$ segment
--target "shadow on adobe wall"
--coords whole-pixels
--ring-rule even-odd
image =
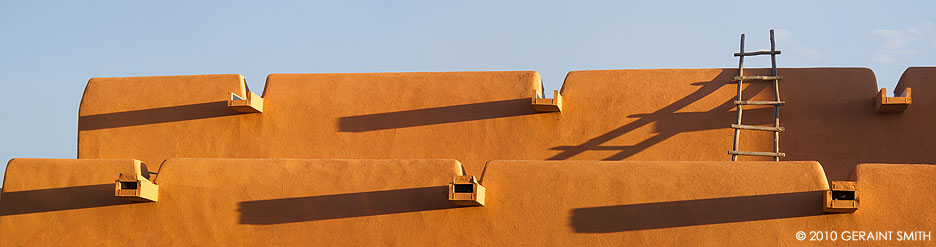
[[[338,127],[340,132],[362,132],[389,129],[410,127],[469,121],[537,114],[531,103],[531,98],[516,99],[458,105],[402,111],[343,117],[338,120]]]
[[[603,150],[621,151],[604,159],[614,161],[623,160],[667,139],[680,133],[714,129],[727,129],[735,120],[736,113],[732,110],[736,108],[733,102],[736,98],[727,99],[724,103],[707,112],[677,112],[693,103],[706,97],[724,86],[737,86],[730,81],[737,73],[733,70],[725,70],[710,81],[696,82],[690,85],[701,86],[696,91],[660,109],[650,113],[629,115],[628,118],[638,118],[633,121],[609,132],[591,139],[581,144],[573,146],[558,146],[550,149],[562,151],[547,160],[565,160],[587,151]],[[624,146],[602,145],[643,126],[656,123],[655,127],[658,134],[644,140],[632,146]],[[773,108],[754,108],[748,107],[744,111],[747,120],[744,124],[753,125],[772,123]],[[771,90],[768,83],[750,83],[743,91],[746,100],[764,90]],[[726,156],[730,147],[725,147]]]
[[[100,207],[128,204],[134,203],[114,196],[115,184],[100,184],[98,185],[91,185],[26,191],[6,192],[2,193],[2,203],[0,203],[0,216],[5,216],[56,211]]]
[[[240,224],[262,225],[347,218],[435,210],[448,209],[457,207],[447,200],[448,186],[442,186],[405,189],[303,197],[239,202]]]
[[[747,196],[665,202],[585,208],[574,209],[571,213],[571,225],[577,233],[605,233],[715,224],[823,215],[821,204],[823,191],[807,191],[803,192]]]
[[[82,116],[79,117],[79,131],[113,128],[180,121],[209,118],[228,116],[237,114],[239,113],[227,107],[227,101],[211,102],[149,109]]]

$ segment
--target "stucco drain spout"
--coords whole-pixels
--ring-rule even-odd
[[[115,196],[121,198],[132,201],[143,202],[156,202],[158,199],[158,185],[149,180],[150,173],[146,167],[146,165],[140,161],[136,160],[134,162],[134,173],[120,173],[115,183]]]
[[[464,206],[484,206],[485,200],[485,188],[481,185],[478,182],[473,176],[455,176],[452,183],[449,186],[449,194],[448,199],[454,204]]]

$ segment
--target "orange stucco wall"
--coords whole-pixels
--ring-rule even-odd
[[[487,164],[481,181],[488,191],[486,207],[455,207],[446,200],[447,186],[453,176],[462,174],[459,162],[452,160],[319,160],[269,159],[167,159],[157,180],[160,187],[159,203],[130,203],[113,197],[113,176],[132,164],[131,160],[73,160],[13,159],[8,166],[0,217],[0,246],[55,245],[66,238],[71,246],[181,245],[287,245],[296,244],[320,246],[399,245],[439,246],[572,245],[715,245],[753,243],[768,245],[809,244],[795,239],[796,231],[895,230],[929,230],[936,222],[936,212],[930,208],[936,200],[927,196],[935,187],[936,165],[859,165],[856,174],[863,207],[853,214],[822,214],[821,193],[829,187],[821,167],[817,162],[641,161],[493,161]],[[856,245],[891,245],[895,242],[861,242]]]
[[[678,69],[571,71],[562,87],[563,112],[539,113],[531,107],[531,97],[543,91],[537,72],[374,73],[370,74],[270,74],[265,88],[263,114],[240,114],[225,105],[231,92],[244,96],[248,91],[241,75],[217,75],[90,79],[79,109],[78,159],[15,159],[8,162],[0,204],[0,246],[71,244],[80,246],[173,245],[410,245],[433,246],[466,245],[726,245],[756,245],[829,244],[796,240],[796,231],[932,231],[936,221],[935,199],[928,196],[936,187],[936,166],[907,163],[936,163],[936,153],[929,151],[936,134],[929,126],[936,120],[936,94],[936,68],[910,68],[903,75],[897,89],[913,88],[914,103],[904,113],[875,113],[873,101],[878,89],[872,71],[861,68],[781,69],[781,98],[788,103],[781,108],[781,151],[788,155],[783,162],[767,162],[765,158],[742,157],[740,162],[730,162],[735,92],[734,69]],[[142,160],[158,173],[159,202],[134,204],[114,197],[114,181],[120,173],[132,172],[133,159]],[[853,214],[823,214],[820,202],[830,180],[857,180],[862,207]],[[487,190],[485,207],[456,207],[447,201],[447,185],[455,175],[476,175]],[[771,134],[745,130],[741,138],[742,151],[770,151]],[[770,100],[773,93],[767,82],[745,83],[746,100]],[[745,110],[745,124],[766,124],[772,120],[772,108]],[[893,242],[835,242],[839,244],[891,246]],[[766,70],[752,69],[746,75],[767,74]]]
[[[243,78],[236,75],[117,78],[95,78],[90,81],[80,108],[78,158],[137,158],[155,167],[166,158],[263,158],[458,159],[470,174],[478,174],[486,161],[502,159],[541,160],[729,160],[733,131],[728,128],[735,120],[733,101],[737,90],[730,80],[737,72],[733,69],[659,69],[643,70],[570,71],[561,91],[564,100],[562,113],[536,113],[530,105],[530,97],[541,88],[537,72],[476,72],[347,74],[273,74],[267,80],[263,114],[238,114],[221,103],[232,92],[244,92]],[[934,163],[936,153],[925,151],[936,135],[930,123],[936,121],[936,100],[927,96],[935,93],[936,68],[909,68],[899,86],[911,86],[917,97],[906,113],[881,114],[874,111],[872,100],[878,91],[873,73],[865,68],[810,68],[802,69],[781,69],[781,98],[788,103],[781,109],[781,151],[788,155],[784,160],[813,160],[822,162],[831,179],[844,180],[859,162]],[[742,131],[741,149],[747,151],[771,151],[772,138],[768,132]],[[772,99],[772,89],[767,82],[745,83],[744,95],[753,99]],[[745,111],[745,124],[771,124],[773,109],[764,108]],[[747,75],[764,74],[768,71],[753,69]],[[767,160],[759,157],[742,157],[742,160]]]

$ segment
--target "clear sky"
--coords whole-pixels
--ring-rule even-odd
[[[77,110],[87,79],[94,77],[237,73],[245,75],[252,91],[261,92],[267,73],[519,70],[536,70],[542,75],[547,90],[558,89],[569,70],[652,68],[706,68],[737,67],[737,59],[731,55],[737,51],[740,33],[748,33],[748,50],[769,49],[768,29],[776,28],[780,67],[870,67],[876,72],[879,86],[892,89],[906,66],[936,66],[936,1],[504,1],[86,1],[24,1],[0,0],[0,85],[4,91],[0,108],[0,161],[16,157],[76,158]],[[745,62],[750,67],[769,66],[769,59],[751,59]]]

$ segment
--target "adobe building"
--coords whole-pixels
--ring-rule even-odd
[[[874,73],[866,68],[782,68],[777,72],[783,104],[778,149],[785,155],[776,163],[771,156],[741,156],[731,162],[738,106],[738,69],[665,69],[570,71],[559,92],[543,92],[540,76],[532,71],[419,73],[269,74],[262,95],[249,91],[242,75],[214,75],[96,78],[89,80],[79,108],[77,159],[10,159],[0,197],[0,246],[168,246],[241,246],[278,245],[329,246],[430,246],[785,245],[934,245],[930,233],[936,225],[936,165],[936,75],[936,67],[906,69],[891,97],[878,90]],[[738,138],[741,151],[774,152],[773,130],[742,129]],[[774,128],[774,105],[747,105],[742,125]],[[741,101],[774,101],[775,92],[770,81],[744,81]],[[771,69],[748,69],[744,76],[772,75]]]

